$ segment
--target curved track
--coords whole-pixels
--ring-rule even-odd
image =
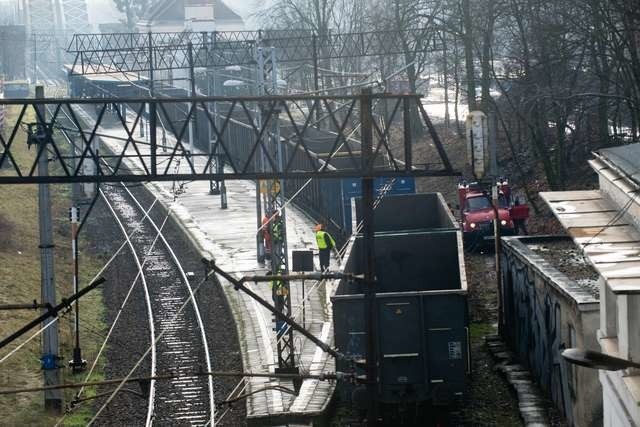
[[[150,342],[152,346],[151,353],[151,370],[150,375],[155,377],[157,368],[156,347],[155,342],[156,338],[152,310],[152,306],[147,283],[146,276],[143,269],[144,263],[140,263],[140,259],[136,252],[134,245],[124,225],[106,194],[100,189],[100,194],[105,202],[122,232],[125,238],[139,272],[138,277],[141,281],[144,291],[147,308],[150,334]],[[150,383],[149,398],[145,425],[150,425],[152,419],[153,413],[155,393],[156,381],[152,380]]]
[[[120,187],[111,187],[106,191],[99,190],[128,242],[143,285],[148,309],[148,318],[151,335],[151,376],[160,373],[184,373],[185,377],[163,382],[151,381],[146,420],[146,426],[156,423],[160,425],[180,424],[191,425],[206,425],[214,420],[215,411],[213,381],[211,376],[188,377],[190,373],[198,371],[211,371],[211,358],[203,322],[193,288],[175,252],[163,234],[162,228],[145,213],[145,209],[130,189],[121,183]],[[71,141],[65,130],[60,130],[67,140]],[[180,309],[188,299],[189,303],[185,310]],[[156,246],[158,239],[163,245]],[[65,116],[69,117],[66,112],[61,111]]]
[[[148,217],[144,219],[142,206],[127,186],[108,191],[108,196],[114,203],[120,215],[125,219],[127,231],[131,233],[136,226],[142,228],[133,238],[137,251],[145,256],[145,270],[156,328],[165,331],[156,344],[157,368],[159,372],[168,372],[188,374],[198,370],[211,371],[210,355],[200,311],[191,285],[174,251],[162,233],[161,227]],[[176,423],[203,425],[214,416],[213,383],[211,376],[176,379],[155,384],[154,401],[150,399],[149,412],[154,414],[147,422],[156,422],[162,425]],[[190,307],[180,312],[179,309],[188,297],[190,301]],[[138,209],[131,209],[131,205],[126,201],[127,196]],[[148,241],[150,235],[158,236],[153,242]],[[155,246],[155,240],[161,241],[162,245]]]

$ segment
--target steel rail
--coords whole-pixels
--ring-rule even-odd
[[[151,343],[152,347],[151,354],[151,377],[155,376],[157,368],[157,353],[155,337],[155,328],[154,324],[151,300],[149,292],[143,267],[146,261],[146,257],[141,265],[139,257],[129,236],[126,231],[124,225],[103,190],[99,189],[100,193],[103,199],[109,208],[120,229],[125,237],[139,271],[139,276],[143,285],[147,309]],[[153,415],[155,392],[155,380],[150,380],[149,400],[145,425],[150,427]],[[152,244],[150,251],[154,248]],[[157,238],[157,236],[154,240],[154,244]]]
[[[183,268],[173,249],[166,239],[161,229],[151,217],[147,216],[146,218],[152,226],[169,253],[174,262],[183,281],[186,286],[196,317],[202,342],[206,361],[207,371],[211,371],[211,358],[205,330],[200,311],[195,296],[194,292]],[[215,409],[213,382],[211,375],[208,379],[210,415],[213,418]],[[141,211],[146,211],[138,200],[122,181],[121,183],[125,191]],[[154,394],[150,394],[150,402],[147,416],[146,425],[150,425],[152,421],[153,409],[153,403]],[[155,370],[155,359],[156,347],[155,330],[151,340],[152,344],[152,365]],[[112,168],[107,163],[103,161],[107,168]],[[153,319],[151,319],[151,327],[153,330]],[[67,117],[69,119],[67,113],[61,110]],[[145,287],[147,295],[149,290]],[[122,225],[119,220],[119,224]],[[132,247],[132,251],[135,252]]]
[[[155,343],[155,329],[150,295],[143,267],[147,258],[141,263],[132,241],[117,213],[102,189],[99,189],[100,194],[108,207],[119,227],[130,249],[139,272],[137,279],[139,277],[143,286],[147,310],[150,335],[150,342],[152,343],[151,356],[151,376],[155,376],[157,367],[157,359],[156,355],[157,351]],[[149,400],[145,424],[147,426],[151,426],[154,405],[155,387],[155,380],[150,381]],[[75,144],[65,130],[60,130],[67,142],[75,149]],[[67,112],[61,111],[71,123],[72,122]],[[150,218],[147,211],[142,219]],[[158,237],[156,237],[150,251],[153,247]]]
[[[170,244],[169,244],[164,235],[155,222],[150,218],[148,218],[149,222],[159,235],[160,238],[173,259],[177,267],[181,277],[187,288],[191,303],[193,307],[196,318],[200,331],[201,338],[205,355],[207,371],[211,371],[211,358],[206,333],[194,291],[179,260]],[[211,376],[208,377],[209,397],[209,401],[211,417],[213,418],[215,410],[214,397],[213,381]],[[130,190],[124,185],[125,190],[136,204],[140,210],[144,210],[138,199],[134,197]]]
[[[198,325],[205,355],[207,371],[211,371],[211,358],[205,330],[201,315],[193,289],[180,262],[173,249],[156,223],[151,217],[147,217],[147,219],[157,233],[173,260],[183,281],[186,286],[194,311]],[[210,413],[213,418],[215,409],[214,396],[213,381],[211,376],[208,377],[209,399]],[[138,207],[138,208],[144,212],[144,208],[138,200],[123,182],[123,187],[126,192]],[[111,167],[107,164],[109,168]]]

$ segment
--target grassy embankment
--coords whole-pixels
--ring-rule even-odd
[[[17,303],[29,303],[35,300],[40,301],[40,266],[38,212],[38,189],[36,185],[1,185],[0,190],[0,273],[0,304]],[[72,276],[73,271],[68,214],[70,203],[70,185],[51,185],[53,228],[55,248],[55,280],[58,300],[73,293]],[[41,343],[40,335],[0,365],[0,389],[34,387],[42,386],[42,372],[40,368]],[[2,425],[54,425],[57,418],[48,416],[43,412],[43,394],[39,392],[0,396],[0,411],[3,415]],[[81,300],[81,345],[84,357],[91,364],[101,344],[104,327],[101,291],[97,290],[90,293]],[[73,375],[66,365],[72,354],[73,345],[74,315],[70,312],[60,319],[60,351],[63,382],[82,382],[87,374]],[[37,316],[38,312],[31,310],[0,311],[0,336],[6,336]],[[86,285],[103,264],[96,258],[82,252],[84,245],[81,238],[80,249],[80,286]],[[28,150],[25,132],[19,132],[11,149],[17,163],[25,166],[31,164],[36,152],[35,146]],[[82,405],[65,419],[64,425],[84,425],[91,412],[91,403]],[[0,359],[34,333],[36,328],[0,351]],[[13,105],[8,112],[8,124],[13,123],[19,112],[19,107]],[[102,361],[92,376],[90,380],[102,380]],[[72,400],[75,390],[66,390],[65,395],[65,404]],[[23,118],[24,122],[34,121],[35,114],[31,111]],[[12,174],[11,170],[5,167],[0,174]],[[5,128],[2,135],[7,137],[12,130]],[[84,397],[91,395],[95,390],[86,390]],[[56,162],[51,162],[50,167],[55,168]]]

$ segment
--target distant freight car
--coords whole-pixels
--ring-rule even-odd
[[[16,80],[12,81],[4,81],[4,98],[25,98],[29,96],[29,83],[25,80]]]
[[[352,199],[361,197],[362,193],[361,183],[361,179],[357,178],[345,178],[341,180],[341,190],[342,208],[343,212],[342,217],[343,218],[342,229],[349,235],[352,231],[352,216],[351,209]],[[415,181],[413,177],[390,178],[381,177],[374,179],[374,197],[378,196],[382,194],[384,197],[392,195],[410,194],[414,194],[416,190]],[[335,217],[339,217],[337,214]]]
[[[387,421],[402,413],[421,418],[435,405],[448,405],[464,394],[470,367],[466,276],[463,256],[462,237],[457,223],[440,194],[422,194],[387,196],[381,202],[374,214],[375,242],[376,312],[377,330],[376,335],[379,382],[377,398],[385,410]],[[358,283],[341,281],[332,300],[333,306],[335,344],[343,352],[357,359],[365,357],[364,288]],[[344,272],[363,274],[362,235],[356,235],[350,240],[343,265]],[[351,385],[343,385],[340,392],[343,400],[357,401],[363,390]],[[349,363],[338,361],[337,370],[342,371],[350,369]],[[358,207],[355,214],[358,219],[362,216]]]

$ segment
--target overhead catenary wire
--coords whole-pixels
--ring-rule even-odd
[[[162,235],[162,229],[166,223],[172,211],[171,207],[170,207],[161,226],[159,228],[152,220],[151,223],[157,232],[149,252],[145,258],[145,262],[153,249],[156,243],[159,238],[163,240],[169,251],[172,257],[174,257],[177,263],[177,258]],[[153,380],[150,386],[149,407],[147,414],[147,424],[150,423],[153,412],[153,391],[154,393]],[[154,336],[153,329],[153,320],[150,321],[152,340],[151,338],[152,344],[151,348],[152,358],[152,373],[155,374],[154,368],[155,364],[155,344],[157,341]],[[208,381],[210,392],[210,402],[213,415],[213,394],[212,381],[210,377]],[[128,187],[123,185],[123,188],[127,191],[134,201],[143,212],[144,210],[143,208],[137,200],[131,193],[128,189]],[[190,292],[192,292],[184,271],[180,268],[181,273],[186,284]],[[103,197],[107,202],[115,217],[117,217],[112,207],[103,193],[101,193]],[[131,291],[135,285],[137,278],[135,278],[129,290],[127,297],[129,296]],[[210,357],[207,356],[207,370],[211,371],[210,361]],[[202,339],[203,339],[205,347],[205,351],[208,356],[208,351],[206,348],[206,337],[203,335]],[[145,285],[145,292],[147,299],[147,304],[150,304],[149,300],[148,293]],[[115,320],[109,332],[109,337],[115,326]],[[105,340],[101,349],[101,353],[106,344],[107,340]],[[97,362],[98,358],[97,357],[92,367],[92,371]],[[200,322],[200,326],[203,334],[205,333],[201,323]],[[193,299],[193,294],[191,294],[192,300],[195,306],[195,299]],[[81,389],[78,393],[77,397],[79,397],[83,389]],[[58,424],[62,422],[64,417],[58,421]],[[147,213],[143,218],[149,218]],[[126,237],[126,233],[124,229],[122,230]],[[142,266],[140,266],[139,270],[142,271]],[[118,317],[120,316],[121,310],[118,313]],[[154,205],[157,200],[157,197],[154,201]],[[130,241],[128,238],[127,240],[130,245]],[[119,221],[121,227],[122,229],[122,225]],[[89,378],[90,374],[86,377]],[[149,313],[150,311],[150,305],[149,307]],[[144,275],[143,278],[144,281]],[[197,305],[196,308],[197,311]]]
[[[0,364],[5,361],[18,351],[21,348],[40,334],[58,320],[57,316],[40,329],[37,331],[24,342],[7,354],[0,359]],[[97,280],[119,254],[126,245],[126,242],[123,242],[119,248],[105,264],[94,277],[91,282]],[[133,235],[139,230],[134,230]]]
[[[126,376],[119,382],[117,387],[110,395],[108,399],[103,403],[90,420],[87,425],[90,426],[94,423],[102,412],[111,402],[115,396],[147,357],[150,352],[153,345],[156,345],[159,340],[170,330],[170,326],[168,326],[163,329],[159,333],[152,344],[148,346],[142,356],[137,361]],[[178,317],[190,302],[196,293],[197,294],[200,288],[214,272],[211,271],[199,282],[192,293],[184,300],[175,314],[169,321],[170,324]]]
[[[294,195],[294,197],[298,195],[300,191],[304,189],[304,188],[305,187],[301,188],[301,190]],[[286,202],[287,204],[287,206],[289,202],[293,201],[293,198],[292,198]],[[308,184],[311,180],[310,179],[307,183],[307,186]],[[335,155],[335,154],[336,153],[332,154]],[[258,232],[260,231],[259,229]],[[354,131],[355,133],[355,130]]]
[[[155,328],[152,311],[151,302],[145,276],[143,270],[144,266],[150,258],[157,242],[170,215],[166,215],[151,244],[141,264],[130,238],[126,237],[127,233],[121,221],[117,217],[115,210],[102,190],[101,195],[116,219],[120,228],[126,239],[138,268],[138,272],[132,283],[120,308],[98,353],[86,378],[88,380],[96,366],[100,356],[104,350],[109,339],[138,280],[142,283],[148,312],[149,334],[152,342],[155,335]],[[147,426],[150,423],[153,412],[153,404],[155,383],[152,380],[150,384],[149,401],[146,422]],[[151,375],[156,375],[157,363],[156,350],[154,345],[151,354]],[[84,389],[85,388],[81,388],[74,399],[79,399]],[[151,211],[157,200],[156,198],[147,212]]]
[[[58,316],[49,322],[26,340],[0,359],[0,364],[5,361],[18,351],[21,348],[40,334],[58,320]],[[98,279],[106,269],[120,253],[126,245],[126,241],[121,244],[121,245],[118,249],[93,278],[92,282]],[[131,237],[139,231],[137,229],[132,232]]]
[[[60,316],[55,317],[34,333],[26,340],[24,341],[0,359],[0,364],[7,360],[27,344],[53,324],[58,321],[60,317],[63,317],[65,313]]]
[[[348,375],[340,373],[316,374],[263,373],[261,372],[243,372],[221,371],[195,371],[191,372],[181,372],[162,374],[151,376],[131,377],[89,382],[60,384],[51,386],[33,387],[18,389],[8,389],[0,390],[0,395],[10,395],[35,392],[58,389],[70,389],[83,387],[96,386],[145,381],[160,381],[201,377],[251,377],[292,379],[297,378],[314,379],[324,381],[330,381],[340,379]]]
[[[183,280],[189,291],[189,297],[174,316],[169,323],[170,325],[186,306],[189,301],[193,303],[200,329],[201,329],[203,344],[206,356],[207,370],[211,371],[210,357],[204,329],[195,298],[195,293],[191,287],[183,269],[181,267],[175,254],[162,234],[162,229],[170,216],[172,211],[171,206],[167,210],[167,214],[160,228],[149,218],[150,222],[157,233],[154,243],[154,246],[158,238],[163,241],[174,260],[178,266]],[[146,357],[151,349],[152,359],[155,354],[155,345],[169,328],[168,326],[157,336],[152,338],[152,344],[147,350],[137,364],[138,366]],[[214,413],[213,390],[212,378],[208,377],[209,395],[212,417]],[[150,393],[149,408],[147,415],[147,423],[150,423],[151,417],[153,413],[153,394]],[[107,400],[101,410],[108,404],[122,387],[121,383]],[[125,192],[126,190],[141,210],[144,210],[138,201],[125,186]],[[99,414],[99,410],[89,424],[93,422]],[[130,375],[135,371],[135,367],[129,374]],[[150,388],[153,392],[153,381]],[[173,198],[175,203],[176,197]]]
[[[120,309],[117,314],[116,319],[112,324],[108,334],[107,334],[87,376],[87,380],[90,377],[102,353],[122,311],[137,281],[138,276],[142,273],[142,267],[139,262],[136,254],[131,243],[131,238],[122,227],[121,221],[119,223],[125,237],[125,241],[117,251],[116,255],[122,250],[127,243],[131,246],[134,257],[139,267],[139,274],[134,280]],[[157,241],[162,229],[167,221],[169,214],[167,214],[160,229],[155,228],[159,231],[154,239],[144,262],[146,262]],[[149,408],[147,414],[147,423],[149,423],[152,415],[153,407],[153,382],[150,386],[150,398]],[[141,222],[148,218],[150,219],[149,214],[157,202],[157,197],[147,210],[140,208],[144,213],[143,218]],[[101,189],[99,190],[101,195],[108,205],[117,220],[116,213]],[[155,346],[152,351],[152,374],[155,374]],[[151,310],[149,297],[146,285],[145,286],[145,292],[149,313],[151,317]],[[149,323],[151,337],[154,337],[154,326],[152,318]],[[68,142],[73,144],[72,140],[67,136],[65,131],[62,131]],[[58,425],[65,419],[67,414],[66,414],[55,424]],[[84,388],[81,388],[76,397],[78,399]],[[136,227],[131,236],[141,228]],[[129,191],[125,185],[121,183],[125,190]],[[144,275],[142,275],[142,281],[144,282]],[[70,117],[63,111],[68,118]]]
[[[287,200],[283,206],[283,208],[287,207],[314,179],[309,178],[293,196]],[[383,188],[378,197],[374,203],[374,209],[377,207],[382,199],[388,192],[391,188],[391,184]],[[239,393],[242,393],[248,385],[245,381],[240,381],[232,391],[227,398],[228,399],[235,393],[240,386],[243,386]],[[258,228],[256,234],[260,232],[277,216],[275,212],[262,226]],[[356,235],[361,229],[364,221],[360,221],[355,231],[354,229],[352,235]],[[340,257],[342,258],[348,244],[348,240],[343,247],[338,252]],[[346,140],[356,133],[361,126],[360,122],[353,131],[347,136]],[[346,142],[343,142],[339,148],[332,154],[331,158],[337,153]],[[223,414],[218,419],[222,419],[230,409],[228,407]],[[246,238],[244,242],[248,242],[250,238]],[[209,426],[211,420],[205,425]],[[291,326],[287,324],[289,329]],[[239,246],[242,247],[243,243]],[[384,188],[388,188],[385,191]],[[255,237],[254,235],[251,239]],[[301,307],[299,309],[301,312]]]

